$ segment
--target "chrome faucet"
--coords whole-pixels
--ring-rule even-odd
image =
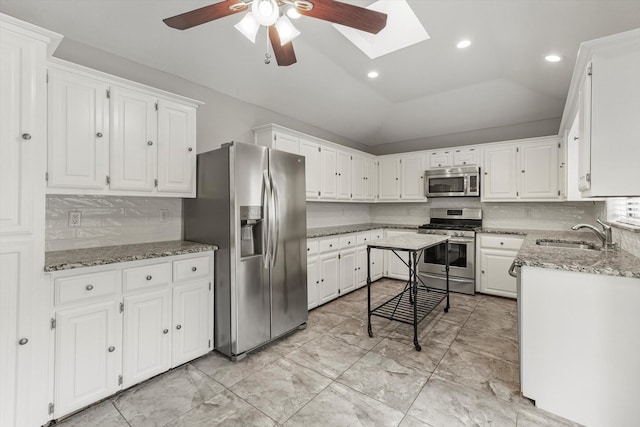
[[[571,230],[578,230],[584,228],[591,230],[602,242],[602,249],[613,249],[617,246],[612,240],[612,234],[611,227],[603,222],[599,219],[595,219],[602,227],[602,231],[598,230],[595,226],[588,224],[578,224],[573,226]]]

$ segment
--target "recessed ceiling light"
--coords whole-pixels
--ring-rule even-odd
[[[457,46],[456,44],[457,48],[461,49],[469,47],[471,43],[469,40],[463,40],[459,42],[458,41]]]
[[[367,75],[369,78],[374,79],[372,78],[377,78],[379,75],[380,74],[376,71],[370,71]]]
[[[562,57],[558,55],[554,54],[550,54],[550,55],[545,56],[545,60],[552,63],[556,62],[560,62],[562,59]]]

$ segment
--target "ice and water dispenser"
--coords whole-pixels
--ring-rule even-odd
[[[262,206],[240,206],[240,230],[241,252],[241,257],[244,257],[262,254],[262,229],[263,225],[262,210]]]

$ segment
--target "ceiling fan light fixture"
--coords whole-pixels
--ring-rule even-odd
[[[246,37],[253,43],[255,43],[256,36],[259,29],[260,25],[256,20],[252,12],[248,12],[243,18],[243,19],[234,26],[238,31]]]
[[[292,5],[286,10],[286,15],[291,19],[298,19],[302,16],[296,7]]]
[[[278,19],[279,15],[279,9],[278,5],[275,0],[254,0],[251,11],[255,19],[260,25],[269,26],[273,25]]]
[[[300,33],[293,25],[287,16],[282,15],[276,22],[275,25],[282,46],[283,46],[290,42],[300,34]]]

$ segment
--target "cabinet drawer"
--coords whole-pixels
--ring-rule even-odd
[[[210,273],[210,257],[198,257],[173,262],[173,271],[174,281],[179,281],[204,277],[208,276]]]
[[[480,235],[480,246],[483,247],[501,249],[519,250],[524,238],[519,236],[490,235],[489,235]]]
[[[88,274],[77,275],[55,279],[54,284],[55,292],[55,305],[58,305],[90,299],[114,296],[117,294],[119,281],[118,280],[119,270],[111,270],[103,272]]]
[[[338,250],[339,246],[339,239],[337,238],[326,238],[328,239],[324,239],[320,240],[319,245],[319,249],[320,253],[328,252],[331,251]]]
[[[384,231],[381,229],[370,231],[371,241],[375,241],[380,239],[384,237]]]
[[[357,244],[360,245],[365,245],[369,243],[372,239],[371,234],[371,232],[366,231],[368,232],[364,232],[358,233],[357,238]]]
[[[156,264],[133,268],[123,270],[124,291],[127,292],[136,290],[151,286],[155,286],[165,284],[171,282],[171,265],[168,261],[164,263]]]
[[[319,243],[318,245],[318,240],[314,239],[312,240],[307,240],[307,255],[310,256],[316,255],[318,253],[318,249]]]
[[[345,248],[355,247],[357,242],[357,238],[356,234],[348,234],[348,235],[341,237],[340,238],[340,249],[347,249]]]

